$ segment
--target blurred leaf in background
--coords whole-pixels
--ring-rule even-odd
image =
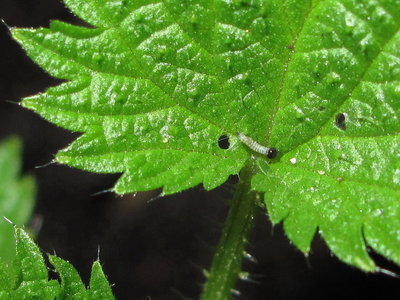
[[[7,218],[17,225],[22,225],[26,224],[30,217],[33,209],[36,189],[34,177],[28,176],[20,177],[22,142],[16,137],[11,137],[0,143],[0,216]],[[0,224],[0,263],[8,264],[12,261],[15,255],[15,245],[13,233],[13,227],[5,220],[1,217]]]

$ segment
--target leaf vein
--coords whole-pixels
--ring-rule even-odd
[[[289,54],[285,63],[284,71],[282,80],[280,81],[279,90],[278,94],[274,101],[274,108],[272,112],[271,113],[270,121],[267,127],[266,145],[267,144],[268,145],[271,133],[275,118],[279,110],[279,106],[283,92],[285,86],[288,79],[288,70],[294,51],[291,51]],[[314,8],[310,6],[303,23],[301,27],[297,33],[294,37],[293,47],[295,50],[299,37],[304,29],[306,23],[309,21],[312,11],[316,9],[320,3],[324,1],[320,1]]]

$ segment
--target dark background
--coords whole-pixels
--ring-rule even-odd
[[[0,27],[0,140],[13,134],[21,137],[24,143],[23,172],[33,174],[38,182],[37,202],[33,219],[43,223],[38,233],[38,243],[44,251],[56,254],[74,264],[87,284],[92,262],[97,259],[99,251],[101,261],[117,299],[197,299],[204,281],[202,269],[208,268],[227,212],[226,200],[230,198],[234,183],[229,183],[211,192],[207,192],[198,187],[171,197],[156,198],[157,192],[142,193],[118,197],[110,193],[94,194],[112,187],[119,175],[106,175],[92,174],[60,165],[35,168],[51,161],[55,152],[71,143],[78,135],[56,127],[33,113],[9,101],[18,101],[23,97],[35,94],[59,83],[37,67],[9,36],[6,26]],[[258,262],[245,262],[244,269],[252,274],[253,282],[239,282],[237,289],[242,293],[237,299],[328,299],[345,298],[398,299],[400,280],[381,274],[366,274],[342,263],[332,256],[322,241],[318,237],[314,242],[312,254],[306,259],[285,237],[280,225],[272,228],[265,213],[261,213],[251,239],[249,252]],[[60,0],[0,0],[0,16],[9,26],[22,27],[47,26],[52,18],[77,24],[81,23],[64,6]],[[399,269],[382,258],[371,253],[381,267],[400,273]]]

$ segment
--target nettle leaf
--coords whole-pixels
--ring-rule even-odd
[[[87,291],[85,286],[82,282],[80,276],[74,267],[68,262],[56,256],[49,256],[50,263],[55,267],[61,278],[61,288],[57,299],[114,299],[112,291],[99,261],[95,261],[92,266],[89,289]]]
[[[114,299],[110,286],[105,275],[99,262],[100,261],[97,261],[93,263],[91,272],[90,283],[90,288],[88,291],[89,299],[94,299],[92,300],[101,299]]]
[[[59,274],[61,281],[61,287],[59,292],[58,297],[62,299],[87,299],[87,292],[85,286],[82,281],[77,271],[69,262],[62,259],[58,257],[53,255],[49,255],[49,260],[51,264],[55,267]]]
[[[24,99],[23,104],[57,125],[84,134],[66,149],[59,152],[55,158],[58,162],[95,172],[124,173],[113,190],[122,193],[162,188],[165,194],[171,194],[202,183],[207,190],[222,184],[229,175],[238,173],[246,163],[254,165],[253,189],[264,193],[271,220],[275,223],[284,220],[287,235],[303,252],[308,252],[313,237],[318,228],[332,250],[342,260],[366,270],[377,269],[366,252],[366,244],[400,264],[400,190],[399,139],[400,73],[400,0],[336,1],[289,0],[284,2],[268,0],[201,1],[65,0],[67,7],[96,28],[85,28],[54,21],[48,29],[13,29],[13,35],[33,59],[52,75],[68,81],[41,94]],[[273,159],[253,151],[262,149],[257,144],[276,148],[279,154]],[[219,148],[219,139],[224,136],[229,137],[229,148]]]
[[[54,299],[58,292],[59,288],[58,282],[55,280],[48,280],[48,272],[42,254],[37,246],[23,229],[15,227],[16,251],[16,256],[14,264],[14,267],[17,279],[14,286],[10,286],[8,291],[10,299]]]
[[[16,243],[16,256],[13,267],[13,275],[0,265],[0,299],[56,299],[60,300],[65,299],[114,299],[110,286],[102,270],[101,264],[97,261],[93,263],[89,289],[87,290],[75,268],[68,262],[54,255],[49,255],[49,260],[59,274],[60,278],[61,284],[56,280],[49,280],[49,274],[42,253],[38,247],[24,230],[18,227],[14,227]],[[10,278],[17,278],[14,282],[10,283]],[[5,277],[6,273],[9,277]]]
[[[400,264],[400,121],[400,1],[322,1],[311,12],[298,36],[295,50],[288,63],[288,71],[282,85],[282,92],[277,101],[277,109],[269,141],[283,153],[279,162],[269,165],[264,174],[254,176],[253,185],[256,190],[265,191],[265,200],[273,223],[283,220],[286,234],[302,251],[307,252],[317,228],[333,252],[344,261],[369,271],[377,269],[368,255],[366,245]]]
[[[31,215],[33,209],[36,189],[34,177],[26,176],[20,178],[21,160],[22,145],[20,139],[13,137],[5,140],[0,143],[0,230],[0,260],[3,264],[7,264],[11,263],[15,255],[15,245],[14,232],[12,227],[6,220],[2,218],[3,216],[11,220],[16,224],[23,225],[27,223]]]

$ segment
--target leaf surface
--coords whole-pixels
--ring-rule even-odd
[[[93,262],[90,280],[90,288],[88,291],[90,298],[94,300],[99,299],[104,300],[109,299],[113,299],[113,296],[107,279],[102,269],[101,265],[99,261]]]
[[[59,288],[57,280],[48,280],[48,272],[42,254],[37,246],[23,229],[15,227],[16,251],[16,256],[14,264],[15,272],[18,279],[14,288],[9,290],[9,292],[13,299],[54,299],[58,293]]]
[[[56,256],[49,255],[49,260],[56,269],[60,276],[61,282],[60,292],[59,293],[58,298],[63,299],[88,299],[86,289],[84,284],[83,284],[79,275],[75,268],[68,262]]]
[[[59,274],[60,278],[61,284],[56,280],[49,280],[49,273],[42,254],[38,247],[24,230],[15,226],[14,228],[16,243],[16,256],[12,268],[8,268],[0,264],[0,299],[47,299],[51,300],[88,299],[99,299],[110,300],[114,299],[110,286],[102,270],[101,266],[98,261],[93,264],[92,276],[90,284],[90,290],[87,291],[79,275],[73,266],[68,262],[56,256],[49,255],[49,260]],[[17,278],[14,283],[9,279]]]
[[[238,173],[246,163],[255,165],[254,189],[264,193],[271,220],[275,223],[284,220],[287,235],[303,252],[308,252],[313,237],[318,228],[334,253],[343,260],[366,270],[377,269],[365,250],[367,245],[400,264],[399,186],[400,182],[399,149],[400,63],[400,0],[394,0],[322,0],[318,1],[304,0],[270,1],[266,0],[189,0],[184,2],[176,0],[153,1],[65,0],[67,7],[96,28],[83,28],[56,21],[47,29],[14,29],[13,34],[33,59],[53,76],[68,80],[64,84],[48,89],[46,93],[24,99],[23,104],[57,125],[84,134],[67,148],[57,154],[56,161],[94,172],[119,172],[123,174],[115,187],[117,194],[161,188],[165,194],[178,192],[202,183],[207,190],[222,184],[229,175]],[[260,149],[253,142],[278,149],[278,156],[272,160],[250,149]],[[223,136],[229,137],[229,149],[220,149],[218,141]],[[239,133],[251,138],[245,145]]]

